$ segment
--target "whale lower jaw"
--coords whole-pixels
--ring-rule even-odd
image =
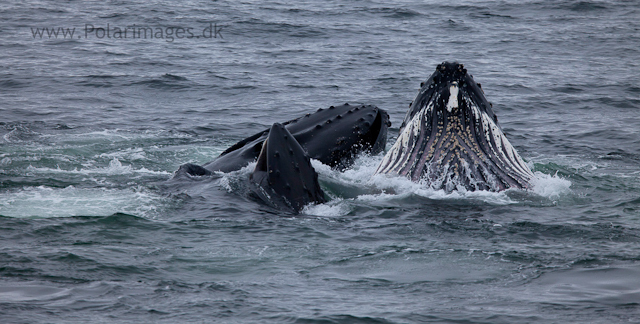
[[[298,213],[307,205],[313,203],[325,203],[324,194],[318,182],[318,175],[312,166],[309,157],[291,133],[281,124],[275,123],[271,128],[259,154],[254,171],[250,177],[254,193],[267,204],[277,209],[287,210],[293,213]]]
[[[511,188],[529,189],[533,174],[507,139],[497,122],[496,118],[478,86],[464,70],[459,70],[464,77],[441,81],[439,85],[433,82],[433,75],[429,80],[430,84],[425,84],[414,101],[404,123],[397,141],[387,153],[375,173],[403,176],[437,190],[443,189],[448,192],[458,190],[477,191],[475,190],[500,191]]]

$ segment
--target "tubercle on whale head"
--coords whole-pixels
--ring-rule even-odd
[[[436,67],[436,71],[433,75],[433,77],[438,78],[444,78],[445,80],[456,81],[461,81],[467,73],[467,71],[464,67],[464,65],[456,62],[443,62]],[[434,79],[434,82],[439,82],[440,80]]]
[[[431,75],[428,79],[420,84],[421,90],[430,89],[440,86],[445,86],[450,83],[456,82],[462,87],[465,83],[467,75],[468,77],[467,71],[464,67],[464,65],[456,62],[443,62],[437,66],[435,71]]]

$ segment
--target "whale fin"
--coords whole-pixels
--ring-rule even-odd
[[[308,156],[292,134],[281,124],[275,122],[269,131],[268,137],[262,146],[255,169],[250,178],[256,194],[269,205],[279,209],[287,209],[297,214],[308,203],[322,203],[326,201],[318,180],[318,176],[311,164]]]

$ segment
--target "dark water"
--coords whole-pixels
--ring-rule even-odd
[[[148,1],[6,1],[0,5],[0,323],[130,322],[319,323],[607,323],[640,321],[640,8],[636,1],[563,1],[405,2],[393,5],[369,1],[324,2]],[[294,217],[278,213],[244,195],[248,168],[235,173],[180,183],[168,181],[181,163],[207,163],[229,145],[276,122],[291,119],[313,110],[347,102],[375,104],[391,114],[390,145],[420,83],[444,60],[463,62],[492,102],[507,136],[538,176],[531,192],[445,194],[399,179],[369,178],[382,156],[362,157],[354,168],[341,174],[315,162],[322,185],[334,200]],[[119,38],[84,31],[86,24],[105,29],[136,25],[163,29],[163,39]],[[190,28],[194,35],[215,23],[216,38],[167,39],[167,28]],[[73,38],[33,37],[33,29],[42,28],[77,28]]]

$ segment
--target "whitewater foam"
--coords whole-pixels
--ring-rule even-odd
[[[42,167],[35,167],[31,165],[26,168],[27,171],[41,173],[61,173],[76,174],[89,175],[96,174],[115,175],[136,174],[138,173],[145,174],[164,175],[169,176],[173,173],[166,171],[156,171],[147,169],[143,167],[136,169],[129,165],[124,165],[118,160],[120,159],[114,157],[109,163],[109,165],[105,167],[96,167],[82,168],[79,170],[76,168],[68,170],[62,169],[58,166],[56,168]]]
[[[352,210],[348,200],[337,198],[326,203],[320,204],[311,204],[304,207],[301,213],[307,215],[330,217],[345,216],[349,214]]]
[[[122,189],[92,188],[78,188],[71,186],[64,188],[53,188],[41,186],[37,187],[27,187],[15,192],[3,193],[0,202],[0,215],[9,217],[24,218],[41,218],[87,216],[108,216],[119,212],[144,217],[153,217],[157,214],[164,204],[163,198],[141,187]]]
[[[361,202],[368,205],[381,203],[385,204],[404,200],[412,196],[417,196],[429,199],[447,201],[464,200],[477,201],[494,205],[505,205],[521,203],[520,199],[512,197],[511,192],[521,191],[526,194],[533,194],[551,200],[556,200],[559,196],[571,194],[571,181],[564,179],[557,175],[548,175],[536,171],[532,180],[533,187],[529,190],[525,191],[514,189],[499,192],[481,191],[468,191],[463,188],[449,192],[442,190],[435,190],[421,182],[414,182],[407,178],[374,173],[380,162],[381,156],[364,156],[358,157],[353,167],[341,172],[333,169],[317,160],[312,160],[312,164],[320,176],[321,180],[334,182],[342,185],[368,189],[369,193],[361,194],[352,199],[344,199],[340,198],[334,199],[324,204],[314,205],[304,209],[304,213],[322,216],[342,216],[351,212],[354,204]]]
[[[535,172],[534,177],[531,181],[533,185],[532,192],[540,196],[547,198],[552,199],[571,193],[571,181],[562,178],[556,174],[554,175],[550,175],[539,172]]]

